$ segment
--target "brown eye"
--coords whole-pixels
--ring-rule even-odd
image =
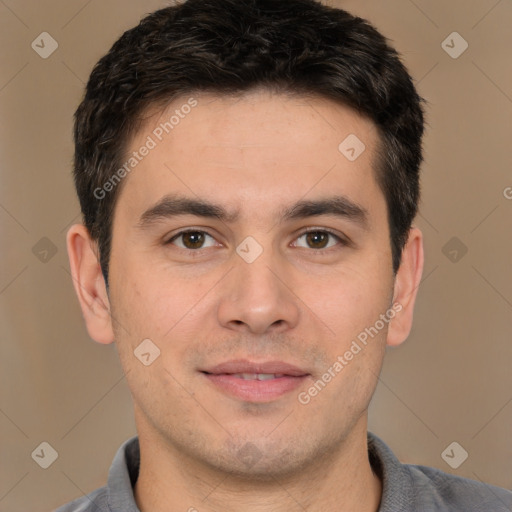
[[[206,241],[207,237],[212,239],[214,238],[202,231],[194,230],[190,230],[181,232],[174,236],[168,243],[171,244],[171,243],[183,249],[188,249],[193,250],[202,249]],[[180,243],[176,242],[180,240]]]
[[[328,242],[329,234],[321,232],[309,232],[306,236],[306,240],[309,246],[313,248],[325,248]]]
[[[322,230],[311,230],[303,234],[296,239],[299,240],[303,239],[306,244],[296,244],[301,247],[312,249],[324,249],[332,247],[341,242],[343,243],[343,240],[338,236],[328,231]],[[333,239],[333,242],[329,241]]]

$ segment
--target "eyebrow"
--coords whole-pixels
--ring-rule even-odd
[[[207,218],[214,218],[226,223],[236,222],[240,217],[240,211],[228,211],[222,206],[203,199],[198,199],[177,195],[166,195],[142,214],[137,224],[137,228],[143,230],[160,221],[183,215],[190,215]],[[365,230],[369,230],[368,212],[365,208],[342,195],[337,195],[315,200],[301,200],[280,210],[280,222],[288,221],[323,215],[331,215],[345,219],[357,224]]]

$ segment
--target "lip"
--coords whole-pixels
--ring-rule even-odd
[[[231,360],[203,370],[202,371],[211,374],[226,374],[249,373],[283,374],[283,375],[296,377],[310,374],[294,365],[280,361],[253,362],[243,359],[238,359],[236,360]]]
[[[228,395],[248,402],[263,403],[273,401],[298,388],[310,374],[296,366],[280,361],[253,362],[246,360],[231,360],[201,371],[215,388]],[[278,376],[268,380],[245,380],[236,374],[273,374]]]

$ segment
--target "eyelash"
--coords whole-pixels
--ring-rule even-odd
[[[323,254],[329,253],[333,250],[337,250],[338,245],[345,247],[350,246],[350,242],[334,232],[327,228],[309,228],[298,235],[295,240],[296,240],[310,233],[326,233],[337,240],[338,244],[335,246],[324,249],[318,249],[310,248],[314,253]],[[199,233],[207,235],[215,239],[215,238],[206,231],[198,229],[187,229],[182,231],[181,231],[174,235],[163,245],[169,245],[180,237],[188,233]],[[191,253],[197,253],[208,248],[191,249],[176,247],[179,249]],[[303,249],[307,248],[301,247]]]

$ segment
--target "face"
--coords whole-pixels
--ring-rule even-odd
[[[123,181],[114,216],[109,285],[113,334],[134,400],[138,433],[185,459],[241,474],[278,476],[300,470],[325,454],[334,454],[355,431],[366,431],[366,412],[381,367],[388,331],[394,320],[382,321],[393,316],[394,284],[386,201],[374,178],[374,159],[378,138],[375,125],[349,109],[323,99],[292,98],[259,91],[235,99],[202,94],[177,100],[162,114],[153,115],[130,143],[127,159],[138,151],[137,163]],[[161,127],[178,109],[179,113],[168,133]],[[352,134],[348,147],[339,144]]]

